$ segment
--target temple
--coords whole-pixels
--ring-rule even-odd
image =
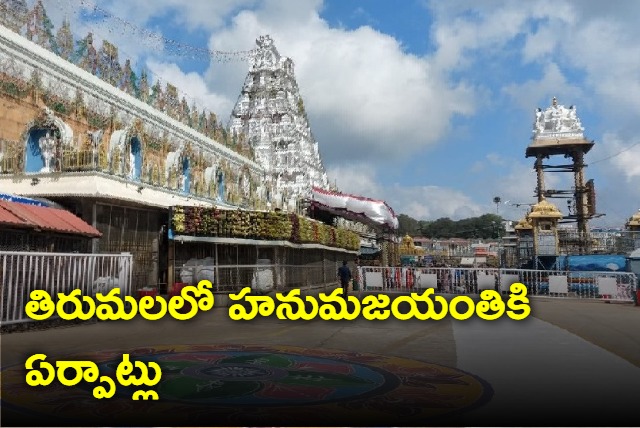
[[[187,101],[187,95],[170,83],[148,75],[145,70],[134,71],[129,60],[120,61],[117,46],[90,33],[75,40],[68,20],[55,32],[41,0],[30,10],[22,0],[0,3],[0,189],[8,194],[37,199],[46,205],[68,210],[97,230],[87,250],[92,253],[133,254],[133,289],[153,285],[164,291],[180,276],[182,264],[194,257],[212,256],[218,264],[222,261],[255,265],[259,248],[271,245],[271,255],[259,254],[275,263],[304,265],[322,262],[326,278],[333,278],[334,263],[357,257],[361,245],[372,232],[363,224],[337,216],[308,218],[313,187],[328,189],[328,182],[293,74],[293,61],[279,56],[269,36],[258,39],[258,49],[251,53],[252,67],[230,127],[223,126],[215,114]],[[17,243],[5,242],[0,250],[20,248]],[[238,278],[221,276],[216,281],[234,281]]]
[[[313,187],[328,189],[329,184],[318,148],[318,143],[314,138],[294,74],[294,64],[291,59],[280,55],[269,35],[257,38],[257,49],[252,61],[251,67],[231,116],[230,130],[233,135],[244,135],[255,154],[255,159],[266,171],[268,182],[273,184],[276,193],[268,196],[269,203],[276,207],[286,207],[292,210],[302,201],[309,198]]]
[[[532,143],[526,148],[526,158],[532,157],[536,158],[534,166],[537,174],[537,186],[535,191],[539,204],[547,198],[561,198],[568,199],[569,214],[563,217],[564,222],[577,222],[577,235],[573,240],[573,244],[577,253],[585,253],[589,251],[588,230],[588,220],[596,216],[595,205],[595,191],[592,179],[585,183],[584,170],[585,166],[584,159],[595,143],[586,139],[584,135],[584,129],[577,115],[577,110],[575,106],[566,107],[559,104],[555,96],[550,106],[544,110],[538,107],[533,128]],[[572,189],[545,189],[545,174],[550,172],[569,172],[574,174],[574,185]],[[572,163],[555,165],[544,164],[544,160],[554,156],[561,156],[572,159]]]

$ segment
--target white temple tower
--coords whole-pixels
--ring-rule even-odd
[[[272,206],[293,210],[301,200],[310,197],[312,185],[328,190],[329,182],[318,149],[318,145],[313,136],[294,74],[294,64],[290,58],[280,56],[270,36],[260,36],[256,41],[257,49],[240,95],[231,115],[231,133],[244,133],[255,154],[255,159],[258,164],[262,165],[267,173],[267,188],[272,187],[274,194],[268,196]]]
[[[533,128],[533,138],[526,150],[526,158],[532,157],[536,159],[534,165],[537,175],[536,195],[540,204],[547,198],[566,198],[573,199],[573,207],[569,206],[574,212],[564,216],[564,220],[577,222],[579,236],[575,242],[578,254],[588,254],[590,241],[587,235],[588,231],[588,221],[592,218],[598,216],[595,211],[595,191],[593,180],[585,181],[584,170],[586,166],[584,158],[594,145],[593,141],[587,140],[584,135],[584,129],[577,115],[575,106],[565,107],[554,97],[550,106],[543,111],[540,107],[536,111],[536,117]],[[572,189],[546,189],[544,177],[547,172],[569,172],[574,174],[574,184]],[[559,165],[544,164],[544,160],[554,156],[560,156],[572,159],[572,163],[568,164],[564,161]]]

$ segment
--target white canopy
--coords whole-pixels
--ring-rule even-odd
[[[312,203],[322,209],[328,210],[337,215],[364,222],[373,223],[378,226],[385,225],[390,228],[394,229],[398,229],[398,220],[391,207],[383,201],[330,191],[314,187],[312,190]]]

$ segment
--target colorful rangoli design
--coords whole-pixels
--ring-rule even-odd
[[[3,387],[2,408],[11,412],[37,415],[52,423],[94,425],[223,425],[335,425],[350,421],[363,425],[391,426],[400,423],[424,423],[476,407],[488,401],[492,394],[491,388],[478,378],[453,368],[407,359],[369,354],[278,346],[224,345],[184,345],[101,352],[71,356],[55,360],[90,360],[99,364],[101,375],[114,375],[123,353],[129,353],[132,360],[153,361],[162,367],[162,381],[153,389],[159,393],[160,401],[131,401],[131,394],[137,389],[119,386],[116,398],[97,400],[92,395],[93,384],[65,387],[56,382],[49,386],[34,388],[26,385],[24,365],[9,367],[2,372]]]

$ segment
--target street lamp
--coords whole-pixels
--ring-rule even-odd
[[[499,214],[499,205],[501,201],[501,198],[498,196],[497,196],[493,198],[493,201],[496,205],[497,214]]]

